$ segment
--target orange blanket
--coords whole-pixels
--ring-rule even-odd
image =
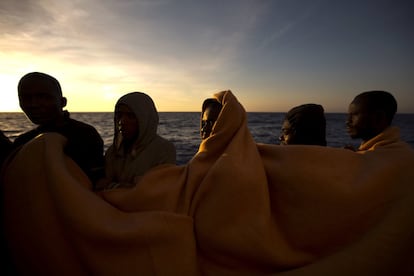
[[[413,207],[414,152],[407,144],[397,141],[363,153],[355,153],[348,150],[313,146],[283,146],[256,144],[248,130],[245,110],[229,90],[215,95],[223,104],[223,108],[210,138],[201,143],[199,151],[186,166],[161,166],[147,173],[134,188],[107,191],[96,194],[90,190],[90,182],[75,164],[63,154],[62,146],[64,138],[57,134],[49,134],[39,137],[23,147],[7,168],[3,180],[5,232],[12,258],[21,274],[64,275],[265,275],[273,274],[290,275],[340,275],[352,272],[386,275],[391,271],[401,273],[412,270],[411,262],[414,242]]]

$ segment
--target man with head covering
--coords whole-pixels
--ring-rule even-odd
[[[202,140],[203,140],[209,137],[212,131],[214,125],[220,113],[222,106],[222,105],[217,99],[213,98],[208,98],[203,102],[200,123],[200,133]]]
[[[350,104],[348,110],[348,118],[346,122],[347,130],[352,139],[362,139],[362,142],[358,150],[365,150],[374,149],[379,142],[387,140],[392,140],[396,141],[400,140],[399,128],[390,126],[397,110],[397,103],[394,97],[391,93],[384,91],[366,91],[356,96]]]
[[[326,120],[324,114],[324,110],[322,105],[310,103],[297,106],[288,111],[286,115],[283,123],[279,140],[281,145],[288,145],[297,144],[326,146]]]
[[[174,144],[157,134],[159,118],[155,105],[152,99],[144,93],[138,92],[133,92],[125,95],[120,98],[115,105],[114,124],[114,138],[113,143],[108,149],[105,154],[106,168],[106,178],[100,181],[98,189],[128,188],[134,186],[139,179],[143,175],[152,168],[164,164],[176,164],[176,150]]]

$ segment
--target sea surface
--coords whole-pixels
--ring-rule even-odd
[[[200,112],[159,112],[160,121],[158,133],[175,144],[177,151],[177,163],[180,165],[187,163],[195,154],[201,141],[199,133],[199,126]],[[278,144],[278,138],[285,113],[262,113],[248,112],[248,126],[254,139],[257,143]],[[347,114],[343,113],[326,113],[327,127],[327,142],[329,147],[342,147],[348,144],[357,146],[361,140],[354,140],[350,139],[346,131],[345,122]],[[103,138],[106,150],[112,142],[113,136],[113,112],[92,113],[86,112],[79,113],[73,112],[70,117],[90,124],[94,126]],[[20,134],[34,127],[34,126],[26,117],[23,113],[0,113],[0,128],[12,141]],[[414,148],[414,114],[396,114],[393,124],[400,127],[402,139],[411,144]]]

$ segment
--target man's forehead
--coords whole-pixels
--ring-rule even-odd
[[[362,113],[366,113],[370,111],[369,106],[367,102],[362,100],[352,101],[348,108],[348,112],[351,113],[357,113],[361,114]]]
[[[23,94],[29,93],[33,94],[38,93],[56,95],[58,94],[56,85],[50,81],[45,79],[35,78],[37,79],[32,79],[26,80],[20,85],[19,94],[25,93]]]
[[[221,111],[221,107],[215,104],[210,104],[206,106],[205,111],[206,112],[217,112],[217,113]]]
[[[121,112],[132,112],[132,110],[127,104],[121,103],[117,105],[116,106],[116,111]]]

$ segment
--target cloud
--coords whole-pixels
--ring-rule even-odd
[[[375,16],[365,13],[373,10],[368,8],[352,10],[360,5],[357,1],[345,2],[339,7],[327,0],[304,1],[248,0],[213,0],[205,1],[183,0],[87,0],[58,1],[52,0],[0,0],[0,58],[2,62],[1,74],[14,74],[19,75],[32,70],[40,70],[52,73],[68,85],[68,91],[86,91],[101,90],[107,93],[136,89],[165,93],[162,97],[174,101],[174,97],[185,99],[225,88],[238,89],[240,94],[250,95],[253,89],[272,93],[278,89],[285,91],[316,89],[322,90],[321,86],[330,80],[349,79],[355,67],[364,73],[365,80],[371,71],[373,75],[388,76],[395,83],[409,83],[401,81],[410,71],[412,54],[409,50],[413,40],[409,33],[408,11],[399,16],[397,5],[392,5],[394,13],[384,19],[390,9],[380,9]],[[372,70],[367,66],[379,63],[389,64]],[[309,86],[298,87],[299,79]],[[387,28],[378,28],[383,20]],[[376,39],[366,40],[374,34]]]
[[[169,69],[187,68],[205,73],[214,72],[225,66],[235,63],[240,53],[240,48],[245,42],[247,32],[251,31],[257,19],[258,5],[252,5],[250,1],[231,1],[224,6],[221,1],[198,2],[188,1],[77,1],[27,0],[19,1],[7,0],[1,2],[0,26],[2,30],[6,30],[1,36],[0,49],[8,51],[30,52],[36,55],[43,55],[65,62],[83,64],[92,63],[105,64],[105,60],[120,60],[130,64],[134,59],[138,65],[152,65],[156,64]]]
[[[43,7],[40,1],[39,2],[30,0],[12,1],[14,0],[4,0],[0,2],[0,25],[3,33],[19,33],[28,31],[36,29],[39,24],[50,23],[53,19],[47,11]]]

